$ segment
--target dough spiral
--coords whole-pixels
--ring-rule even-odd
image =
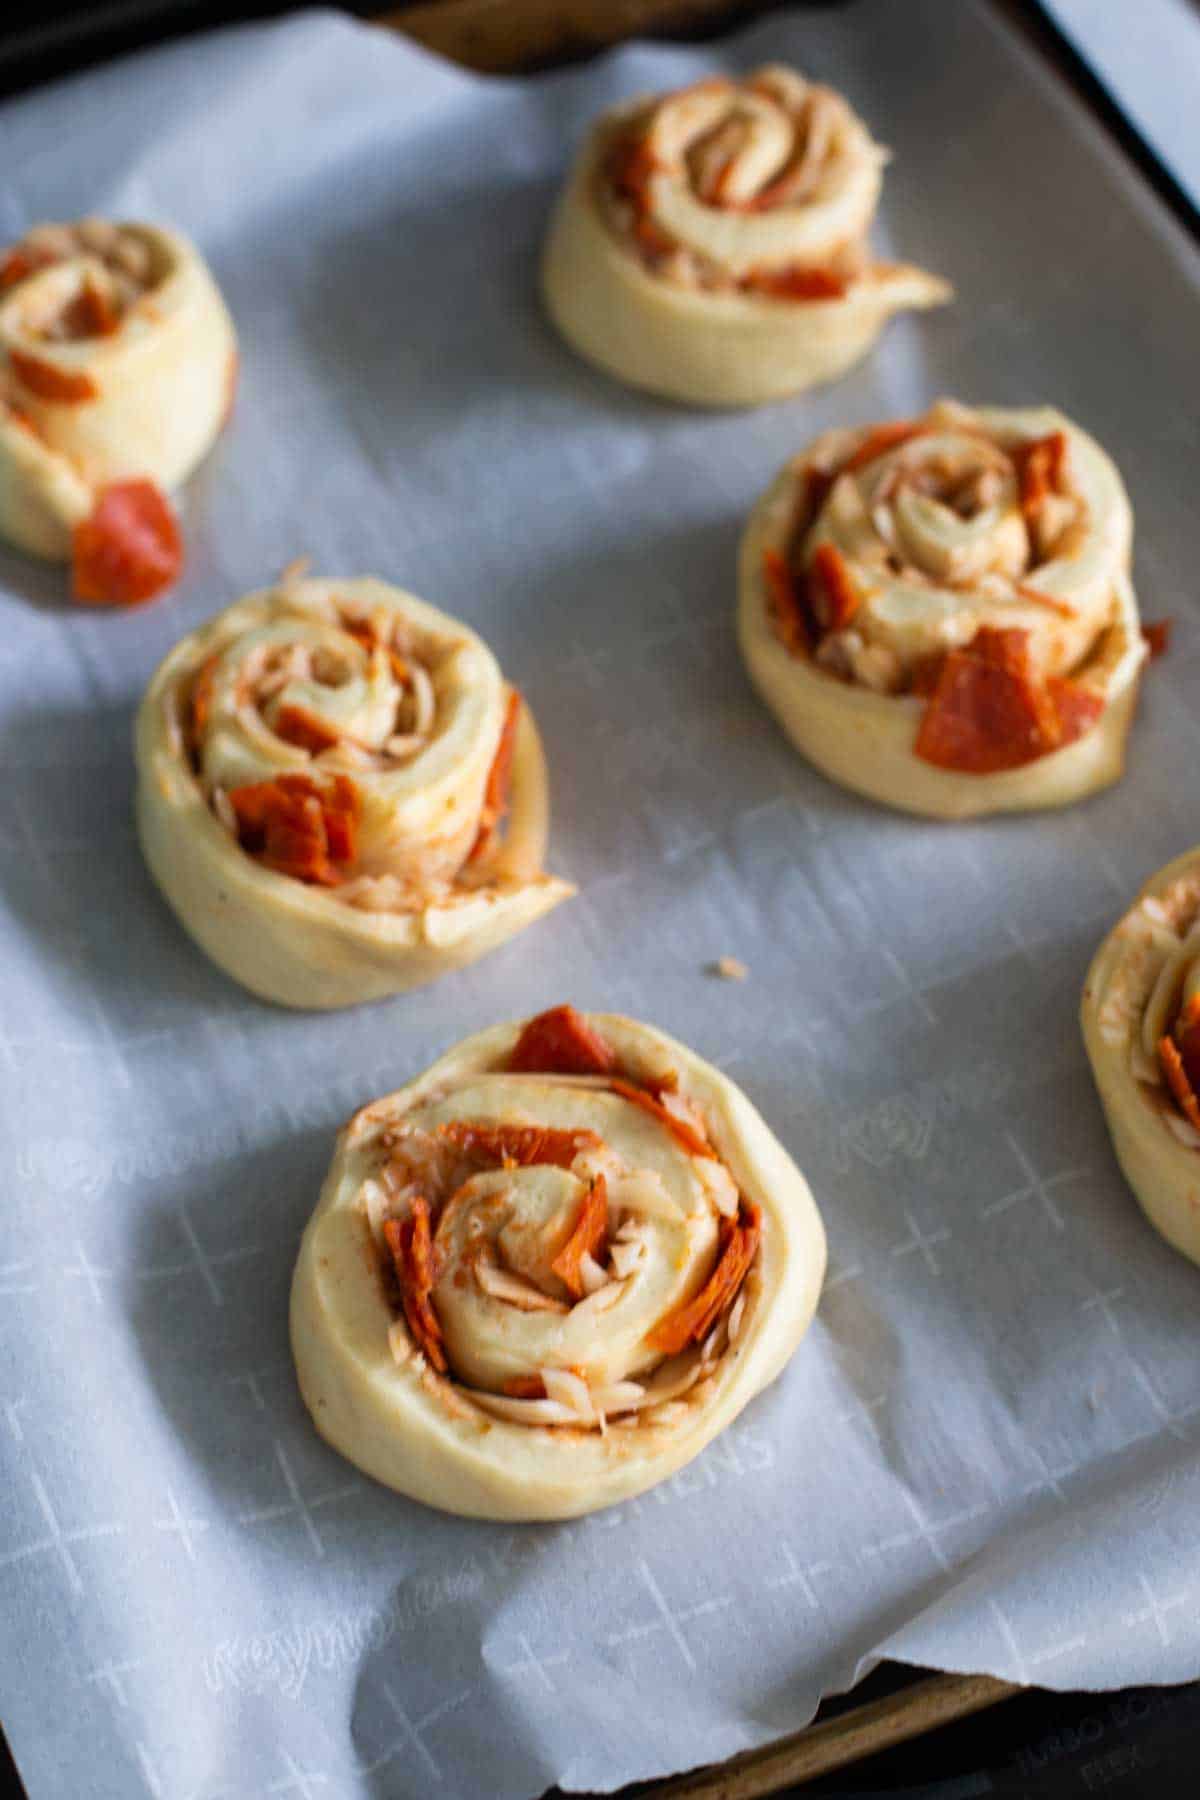
[[[490,1518],[547,1519],[579,1515],[645,1490],[687,1462],[781,1371],[811,1321],[822,1281],[826,1249],[819,1216],[804,1179],[739,1089],[665,1035],[627,1019],[559,1007],[517,1026],[501,1025],[464,1041],[408,1087],[362,1108],[342,1133],[319,1203],[303,1239],[292,1288],[291,1335],[301,1391],[319,1431],[343,1454],[384,1483],[443,1510]]]
[[[159,227],[86,218],[72,225],[38,225],[0,258],[0,535],[25,551],[47,559],[72,562],[74,598],[92,604],[136,603],[150,599],[177,579],[183,560],[180,532],[166,492],[184,480],[210,447],[231,409],[238,370],[234,329],[217,287],[197,250],[183,236]]]
[[[687,403],[726,406],[756,405],[834,378],[865,353],[894,312],[937,305],[952,297],[947,283],[917,268],[872,261],[866,237],[879,200],[885,155],[841,96],[781,65],[769,65],[738,81],[719,78],[621,108],[600,118],[581,153],[550,230],[542,276],[547,306],[561,332],[582,355],[636,387]]]
[[[796,746],[831,778],[869,797],[912,812],[946,818],[1068,804],[1118,779],[1146,651],[1129,574],[1133,518],[1119,473],[1096,442],[1054,409],[975,409],[942,400],[920,419],[827,432],[787,465],[753,512],[740,551],[739,636],[749,673]]]
[[[1165,1239],[1200,1264],[1200,850],[1191,850],[1155,874],[1098,949],[1085,982],[1081,1018],[1085,1043],[1119,1162],[1143,1210]]]
[[[290,572],[278,585],[234,604],[176,646],[151,680],[138,718],[139,830],[148,866],[190,934],[229,973],[266,999],[300,1007],[340,1007],[420,985],[487,952],[569,895],[570,886],[540,871],[549,820],[544,761],[531,715],[476,634],[415,598],[378,580],[310,580]]]

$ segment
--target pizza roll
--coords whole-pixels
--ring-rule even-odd
[[[227,310],[205,263],[185,237],[159,227],[94,219],[37,226],[0,258],[0,537],[41,558],[72,562],[74,598],[92,604],[137,603],[151,598],[177,579],[183,546],[167,492],[182,482],[209,449],[231,409],[237,371],[236,339]]]
[[[548,828],[547,774],[533,718],[483,642],[466,627],[402,591],[374,579],[313,580],[291,571],[278,584],[234,604],[176,646],[151,679],[137,722],[138,823],[146,863],[194,940],[228,973],[264,998],[295,1007],[334,1008],[406,990],[480,957],[554,906],[573,890],[540,870]]]
[[[383,1483],[444,1511],[499,1520],[561,1519],[586,1513],[643,1491],[690,1461],[785,1366],[814,1315],[826,1261],[823,1228],[806,1181],[739,1088],[681,1045],[647,1026],[615,1015],[583,1015],[564,1005],[519,1025],[501,1025],[467,1039],[406,1087],[361,1109],[342,1132],[320,1200],[303,1238],[292,1287],[291,1338],[301,1392],[319,1431],[340,1452]]]
[[[1200,850],[1192,850],[1156,873],[1098,949],[1085,981],[1081,1018],[1085,1044],[1120,1165],[1146,1216],[1169,1243],[1200,1264]]]
[[[582,355],[633,386],[679,401],[708,406],[753,406],[833,379],[865,354],[892,313],[937,305],[952,297],[947,283],[912,266],[873,261],[866,237],[879,200],[885,155],[841,96],[783,66],[769,65],[741,80],[714,78],[666,96],[640,100],[600,117],[583,148],[552,224],[542,273],[546,303],[559,330]]]
[[[1067,805],[1119,779],[1146,649],[1129,575],[1133,520],[1119,473],[1096,442],[1054,409],[974,409],[942,400],[920,419],[827,432],[787,465],[752,513],[740,556],[739,637],[749,673],[797,748],[832,779],[875,800],[914,813],[946,818]]]

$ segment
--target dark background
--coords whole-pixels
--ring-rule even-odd
[[[1107,1800],[1195,1800],[1200,1794],[1200,1689],[1200,1683],[1177,1689],[1144,1689],[1102,1695],[1031,1693],[806,1787],[803,1793],[859,1800],[906,1796],[911,1800],[960,1800],[991,1794],[1006,1800],[1067,1800],[1099,1794]],[[271,17],[293,9],[285,0],[0,0],[0,96],[15,94],[46,80],[164,39],[240,20]],[[1037,7],[1036,0],[994,0],[1084,98],[1180,219],[1200,239],[1200,217]],[[852,1697],[823,1709],[823,1717],[891,1691],[908,1677],[886,1668],[864,1683]],[[24,1794],[0,1738],[0,1797]],[[366,16],[400,0],[341,0],[343,10]],[[1107,0],[1128,9],[1130,28],[1136,27],[1137,0]]]

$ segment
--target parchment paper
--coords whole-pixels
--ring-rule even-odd
[[[1080,1045],[1075,1010],[1088,957],[1143,877],[1198,836],[1196,788],[1197,256],[1070,98],[975,6],[866,0],[838,12],[782,14],[717,47],[626,50],[585,68],[525,82],[481,82],[328,12],[190,42],[29,96],[0,116],[5,237],[40,217],[99,212],[175,220],[206,248],[241,328],[244,380],[233,428],[185,494],[190,570],[176,595],[147,611],[98,617],[64,604],[62,573],[4,556],[0,668],[5,1242],[0,1250],[0,1690],[5,1724],[33,1796],[530,1796],[550,1783],[599,1788],[725,1755],[782,1733],[883,1656],[1061,1686],[1180,1681],[1200,1675],[1199,1273],[1154,1237],[1118,1176]],[[343,1117],[475,1028],[565,999],[639,1014],[686,1040],[740,1080],[810,1177],[831,1234],[832,1271],[817,1323],[783,1378],[696,1464],[644,1499],[572,1526],[511,1530],[441,1518],[376,1487],[322,1446],[298,1403],[286,1340],[292,1258]],[[474,969],[377,1008],[310,1017],[271,1010],[229,984],[189,943],[144,874],[131,827],[130,717],[152,666],[183,632],[305,551],[319,570],[391,577],[479,627],[534,706],[553,760],[553,866],[579,881],[580,897]],[[940,392],[1002,403],[1057,401],[1117,453],[1133,493],[1144,616],[1176,615],[1176,647],[1150,674],[1124,783],[1069,813],[945,827],[885,813],[829,786],[794,755],[742,676],[732,633],[735,546],[746,511],[783,459],[825,426],[914,411]],[[551,198],[584,121],[617,98],[778,55],[838,84],[894,150],[878,241],[958,283],[954,308],[893,326],[877,356],[832,390],[756,414],[707,417],[638,399],[583,367],[550,332],[535,301],[535,261]],[[727,953],[750,965],[740,986],[705,975]]]

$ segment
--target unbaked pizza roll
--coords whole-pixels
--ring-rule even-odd
[[[497,1520],[561,1519],[589,1512],[645,1490],[688,1462],[785,1366],[814,1315],[826,1263],[823,1227],[806,1181],[741,1091],[718,1071],[657,1030],[616,1015],[583,1015],[568,1006],[470,1037],[406,1087],[363,1108],[343,1131],[317,1208],[303,1238],[292,1287],[291,1338],[302,1395],[322,1436],[380,1482],[445,1511]]]
[[[231,409],[237,373],[236,339],[227,310],[205,263],[186,238],[160,227],[90,218],[74,224],[40,224],[0,257],[0,537],[41,558],[72,562],[74,598],[97,605],[136,603],[150,599],[177,579],[183,559],[179,528],[167,493],[184,480],[210,447]]]
[[[532,716],[477,634],[418,599],[376,579],[314,580],[292,570],[274,587],[239,601],[178,644],[155,672],[137,722],[138,826],[149,869],[191,935],[222,968],[257,994],[285,1005],[331,1009],[409,989],[476,959],[552,908],[573,889],[540,869],[548,828],[547,773]]]
[[[1200,1264],[1200,850],[1191,850],[1151,877],[1130,909],[1100,945],[1085,982],[1081,1017],[1085,1043],[1121,1168],[1146,1215],[1169,1243]]]
[[[947,283],[913,266],[873,261],[866,237],[879,200],[885,155],[842,97],[783,66],[769,65],[741,80],[714,78],[665,96],[637,101],[600,117],[583,148],[552,224],[542,273],[546,303],[562,334],[582,355],[633,386],[679,401],[708,406],[753,406],[833,379],[865,354],[892,313],[937,305],[952,297]]]
[[[942,400],[920,419],[826,432],[787,465],[756,508],[742,542],[738,633],[749,673],[795,745],[830,778],[868,797],[911,812],[945,818],[1066,805],[1119,779],[1146,649],[1129,575],[1132,528],[1130,505],[1116,467],[1094,440],[1054,409],[975,409]]]

